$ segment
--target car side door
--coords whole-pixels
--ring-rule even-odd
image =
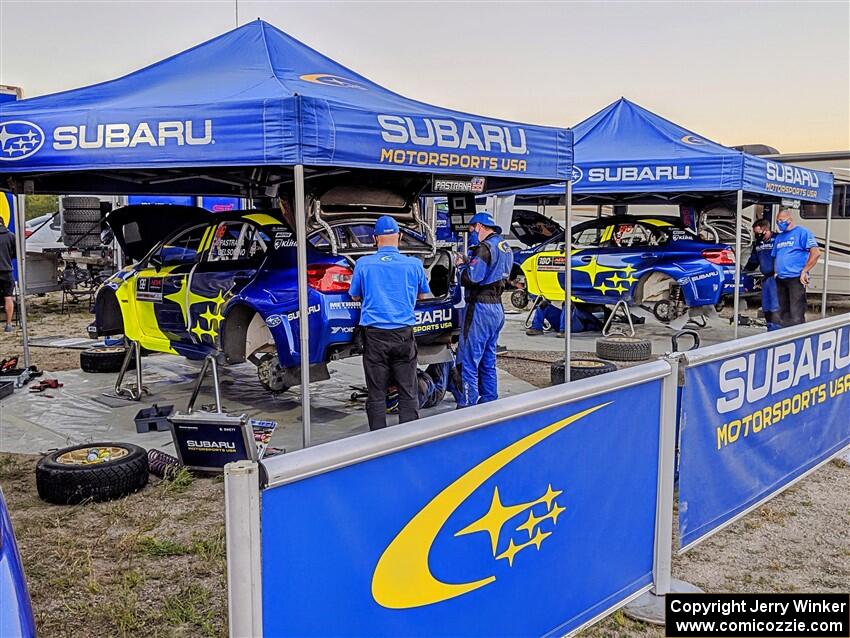
[[[187,317],[187,281],[192,270],[198,262],[205,243],[211,231],[209,225],[198,225],[179,232],[159,245],[150,256],[146,264],[137,273],[135,280],[135,309],[142,334],[147,342],[141,345],[160,351],[171,351],[170,343],[189,341]]]
[[[265,231],[251,222],[239,219],[222,221],[213,227],[211,237],[202,259],[191,275],[188,299],[188,330],[195,344],[215,347],[218,342],[220,324],[224,317],[225,308],[230,299],[254,279],[271,245],[272,241]]]

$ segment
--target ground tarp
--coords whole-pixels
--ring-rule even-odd
[[[32,175],[36,192],[50,183],[42,172],[154,168],[298,165],[373,168],[539,179],[564,179],[570,174],[573,140],[569,130],[506,122],[453,111],[405,98],[376,84],[319,53],[267,23],[257,20],[122,78],[61,93],[0,104],[0,184],[7,188],[7,179]],[[92,178],[92,192],[101,192],[96,180]],[[128,183],[128,193],[138,187]]]

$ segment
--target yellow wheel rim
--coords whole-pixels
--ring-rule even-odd
[[[110,446],[106,447],[99,447],[93,446],[88,448],[82,448],[63,453],[57,459],[57,463],[68,465],[91,465],[119,459],[129,454],[127,448]],[[89,452],[92,449],[97,449],[99,454],[96,460],[88,460]]]

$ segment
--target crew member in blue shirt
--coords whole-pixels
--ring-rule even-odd
[[[780,312],[780,324],[784,327],[805,323],[806,297],[806,287],[810,280],[810,272],[816,264],[821,254],[814,235],[811,231],[795,224],[789,211],[784,209],[777,217],[777,227],[779,232],[774,238],[774,245],[771,253],[775,260],[775,275]]]
[[[470,220],[469,233],[477,236],[478,242],[469,258],[459,255],[456,262],[459,267],[461,282],[465,289],[466,306],[464,316],[459,356],[461,369],[461,389],[458,407],[465,407],[498,399],[496,367],[496,349],[499,335],[505,320],[501,297],[512,268],[513,255],[509,245],[501,236],[502,229],[498,226],[490,213],[485,211],[474,215]]]
[[[363,364],[367,390],[366,409],[370,430],[386,428],[386,401],[388,388],[394,384],[398,390],[400,423],[419,419],[419,404],[417,394],[417,350],[413,332],[416,300],[431,294],[422,261],[399,253],[399,228],[393,217],[383,216],[377,220],[374,230],[378,250],[375,254],[362,257],[356,262],[349,292],[354,301],[362,299],[360,321],[363,331]]]
[[[758,268],[763,275],[761,303],[768,331],[779,329],[781,326],[779,322],[779,304],[775,276],[774,258],[772,254],[774,238],[770,228],[770,223],[764,219],[760,219],[752,224],[753,234],[755,239],[749,259],[744,268],[744,272],[751,272]]]

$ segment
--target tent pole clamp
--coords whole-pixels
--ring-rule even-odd
[[[208,354],[205,358],[194,387],[187,408],[187,413],[192,414],[195,402],[200,392],[205,377],[208,372],[211,372],[213,381],[213,388],[217,414],[223,414],[221,399],[217,359],[214,354]]]
[[[142,384],[142,378],[141,349],[137,341],[129,341],[129,345],[116,381],[114,389],[114,394],[119,397],[126,398],[135,401],[139,401],[144,393],[150,394],[149,390]],[[136,382],[134,386],[123,387],[124,376],[128,370],[134,354],[135,354]]]

